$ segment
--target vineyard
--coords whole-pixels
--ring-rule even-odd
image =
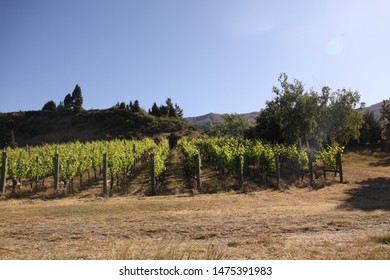
[[[169,155],[175,150],[182,154],[189,182],[187,187],[192,187],[192,177],[196,182],[195,188],[199,193],[208,192],[203,186],[208,183],[202,178],[203,163],[219,177],[234,179],[237,190],[248,191],[245,187],[247,181],[257,182],[260,187],[266,185],[280,188],[281,179],[289,182],[306,179],[311,182],[319,177],[319,169],[324,173],[328,171],[340,174],[340,181],[342,181],[342,175],[341,156],[343,149],[339,147],[329,147],[320,151],[310,151],[306,149],[300,149],[295,146],[277,145],[237,138],[219,137],[221,138],[202,138],[191,140],[184,138],[179,139],[171,149],[168,139],[161,139],[157,141],[147,138],[140,140],[121,140],[88,142],[84,143],[77,142],[64,144],[8,149],[4,150],[1,165],[1,190],[3,194],[12,196],[32,193],[39,190],[51,188],[54,193],[66,194],[80,192],[92,185],[101,184],[101,196],[111,196],[121,188],[132,183],[129,179],[137,176],[136,170],[145,170],[149,175],[149,188],[144,188],[144,194],[159,194],[158,188],[163,183]]]

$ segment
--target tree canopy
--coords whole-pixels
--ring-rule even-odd
[[[306,91],[302,82],[297,80],[290,84],[287,74],[281,74],[278,80],[281,88],[273,87],[273,91],[276,95],[274,99],[266,102],[266,108],[262,110],[257,120],[257,124],[254,131],[256,137],[266,139],[270,141],[293,143],[314,141],[320,145],[325,142],[343,145],[347,144],[350,139],[357,139],[359,136],[359,130],[361,126],[361,112],[355,109],[361,97],[358,92],[344,89],[335,91],[331,91],[329,87],[322,87],[320,94],[312,89]]]
[[[52,100],[48,102],[43,106],[42,111],[54,111],[58,108],[57,107],[54,101],[52,101]]]
[[[183,117],[183,109],[180,108],[177,104],[173,104],[171,98],[167,98],[166,103],[166,105],[162,105],[158,106],[155,101],[151,109],[149,109],[149,114],[158,117],[169,117],[182,119]]]
[[[248,119],[238,114],[234,113],[232,114],[225,114],[223,115],[224,121],[221,123],[213,124],[211,125],[208,133],[212,136],[233,136],[242,137],[250,127],[250,123]]]
[[[81,88],[77,83],[75,87],[75,88],[72,93],[73,94],[67,94],[64,99],[63,104],[64,105],[61,104],[58,106],[61,110],[63,106],[66,110],[71,110],[76,112],[80,112],[84,110],[82,106],[83,104],[83,98]]]

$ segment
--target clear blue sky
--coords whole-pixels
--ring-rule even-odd
[[[0,112],[27,110],[40,110],[47,101],[62,101],[67,93],[71,93],[78,82],[82,89],[85,109],[110,107],[119,101],[139,100],[142,107],[149,109],[155,101],[160,105],[169,97],[183,108],[185,116],[196,116],[211,112],[222,113],[241,113],[261,110],[265,105],[265,101],[273,99],[272,86],[278,84],[278,75],[283,72],[303,82],[306,88],[320,90],[321,86],[328,85],[333,89],[344,88],[360,91],[362,102],[370,105],[389,98],[390,64],[390,0],[284,1],[217,0],[0,0]]]

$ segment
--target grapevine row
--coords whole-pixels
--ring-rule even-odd
[[[87,172],[90,177],[89,171],[93,170],[96,176],[101,167],[102,159],[102,154],[107,154],[108,162],[108,171],[111,177],[111,181],[120,174],[126,174],[134,165],[137,159],[151,149],[156,147],[155,142],[148,137],[140,141],[124,140],[102,141],[83,143],[78,142],[63,144],[50,145],[46,144],[38,147],[17,148],[13,149],[9,148],[5,150],[8,158],[7,163],[7,179],[12,180],[13,187],[25,181],[36,182],[40,179],[44,179],[53,174],[53,159],[56,153],[59,155],[59,178],[67,187],[72,187],[72,181],[76,176],[80,176],[80,183],[83,173]]]
[[[190,175],[194,176],[198,174],[197,173],[198,168],[201,168],[201,161],[199,157],[200,152],[198,148],[195,144],[195,142],[191,142],[187,140],[188,139],[183,137],[177,142],[177,146],[179,150],[184,154],[186,167]],[[198,162],[199,159],[199,164]]]
[[[292,145],[283,145],[279,144],[273,145],[259,141],[253,141],[240,138],[229,137],[210,138],[200,139],[187,143],[187,140],[182,140],[185,145],[194,145],[202,154],[206,158],[216,163],[221,172],[234,175],[238,175],[238,164],[241,163],[242,167],[255,166],[259,172],[261,176],[266,176],[270,174],[275,174],[277,168],[275,159],[277,157],[280,164],[279,168],[289,169],[296,173],[307,173],[309,170],[309,157],[306,149],[300,149]],[[333,146],[316,153],[315,161],[317,159],[322,161],[322,165],[337,171],[338,169],[336,157],[343,152],[343,149],[337,146]]]

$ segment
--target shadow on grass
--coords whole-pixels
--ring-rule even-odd
[[[369,163],[369,166],[373,166],[376,167],[381,166],[386,167],[390,166],[390,158],[386,157],[388,158],[384,158],[377,161],[378,162]]]
[[[366,211],[382,210],[386,211],[390,211],[390,178],[378,177],[379,178],[368,179],[360,182],[360,186],[351,190],[347,190],[344,192],[350,196],[340,207],[340,208],[353,210],[354,209]]]

